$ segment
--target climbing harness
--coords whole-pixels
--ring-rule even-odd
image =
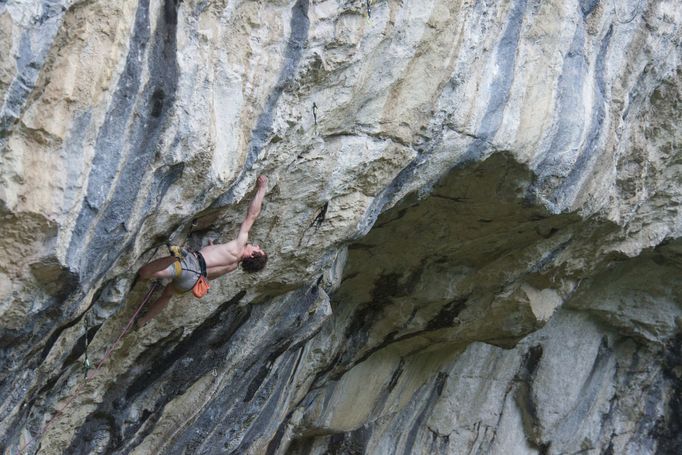
[[[194,296],[198,298],[204,297],[208,292],[210,288],[207,278],[207,268],[205,260],[203,256],[200,252],[187,249],[183,249],[177,246],[167,245],[172,256],[176,257],[177,261],[175,262],[176,278],[180,276],[181,271],[186,271],[195,274],[197,278],[193,286],[184,293],[191,290]],[[193,255],[197,260],[200,270],[196,270],[184,266],[183,261],[187,255]]]
[[[184,259],[185,255],[183,249],[179,246],[168,243],[167,245],[170,255],[175,257],[181,261]]]
[[[200,252],[194,252],[199,262],[201,272],[200,273],[196,283],[195,284],[192,289],[192,292],[195,297],[200,298],[204,297],[209,291],[210,287],[208,283],[207,276],[207,269],[205,261],[203,257]]]

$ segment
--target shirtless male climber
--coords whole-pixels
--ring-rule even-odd
[[[241,264],[243,270],[250,273],[262,270],[267,262],[267,255],[259,246],[248,243],[248,233],[259,215],[266,190],[268,178],[260,175],[257,180],[257,192],[249,207],[236,239],[224,244],[210,244],[204,247],[198,252],[203,258],[206,264],[207,278],[211,280],[233,271]],[[167,278],[174,280],[166,286],[162,294],[149,308],[146,314],[136,321],[137,326],[142,327],[153,318],[167,305],[174,294],[187,292],[191,290],[199,279],[200,273],[199,256],[192,252],[186,251],[182,260],[175,256],[169,256],[152,261],[141,268],[138,273],[140,278],[147,280],[156,278],[161,279]]]

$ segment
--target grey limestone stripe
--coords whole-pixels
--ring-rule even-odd
[[[25,106],[30,94],[33,90],[43,65],[62,22],[64,14],[71,2],[67,0],[42,0],[38,9],[40,13],[31,17],[29,25],[20,34],[16,58],[16,75],[8,87],[0,108],[0,151],[4,150],[6,140]],[[0,2],[0,15],[12,7]],[[29,8],[33,5],[15,5],[14,8]]]
[[[133,33],[125,66],[103,125],[98,134],[92,168],[88,180],[88,186],[72,236],[68,251],[68,264],[79,271],[82,281],[90,282],[99,278],[115,261],[140,222],[133,212],[138,197],[143,190],[142,182],[156,156],[158,143],[174,104],[177,81],[176,43],[177,5],[174,0],[165,0],[154,34],[150,31],[149,0],[141,0],[138,6]],[[169,185],[166,175],[155,174],[156,183],[151,186],[151,192],[165,191]],[[138,64],[146,57],[149,79],[145,86],[141,87],[143,65]],[[158,199],[161,194],[145,194],[145,200]],[[179,177],[175,169],[170,171],[171,179]]]
[[[498,62],[499,72],[493,81],[490,90],[492,94],[489,100],[476,137],[460,159],[460,163],[464,163],[478,159],[489,149],[489,140],[495,135],[501,124],[503,117],[503,107],[507,102],[513,80],[518,43],[527,4],[527,0],[517,0],[514,4],[508,17],[507,24],[496,49],[496,58]],[[403,169],[381,194],[377,196],[368,209],[364,219],[358,229],[358,236],[365,235],[372,226],[387,204],[393,199],[394,195],[418,174],[420,167],[428,162],[429,154],[437,144],[442,135],[437,134],[435,138],[418,150],[416,158]]]
[[[294,79],[305,48],[305,43],[308,36],[310,23],[308,18],[309,0],[297,0],[292,10],[290,25],[291,32],[284,55],[284,60],[277,81],[267,99],[264,107],[256,122],[255,126],[251,132],[251,139],[245,163],[239,175],[232,186],[211,205],[215,208],[222,207],[233,203],[235,199],[235,190],[243,179],[246,173],[253,168],[263,148],[267,144],[271,134],[274,117],[278,102],[284,92]]]

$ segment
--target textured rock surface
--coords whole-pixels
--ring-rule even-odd
[[[677,0],[484,1],[302,0],[255,1],[149,0],[0,0],[0,187],[0,252],[0,445],[6,453],[309,453],[529,453],[682,453],[682,213],[682,131],[682,11]],[[253,234],[272,256],[266,271],[254,278],[239,272],[220,278],[203,301],[179,297],[150,325],[125,337],[110,359],[88,382],[83,379],[84,358],[97,362],[116,339],[146,290],[134,274],[168,239],[196,246],[235,235],[258,173],[270,176],[269,193]]]

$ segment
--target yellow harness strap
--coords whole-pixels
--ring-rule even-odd
[[[182,267],[180,262],[179,260],[175,262],[174,261],[175,275],[176,278],[180,276],[182,272]]]

